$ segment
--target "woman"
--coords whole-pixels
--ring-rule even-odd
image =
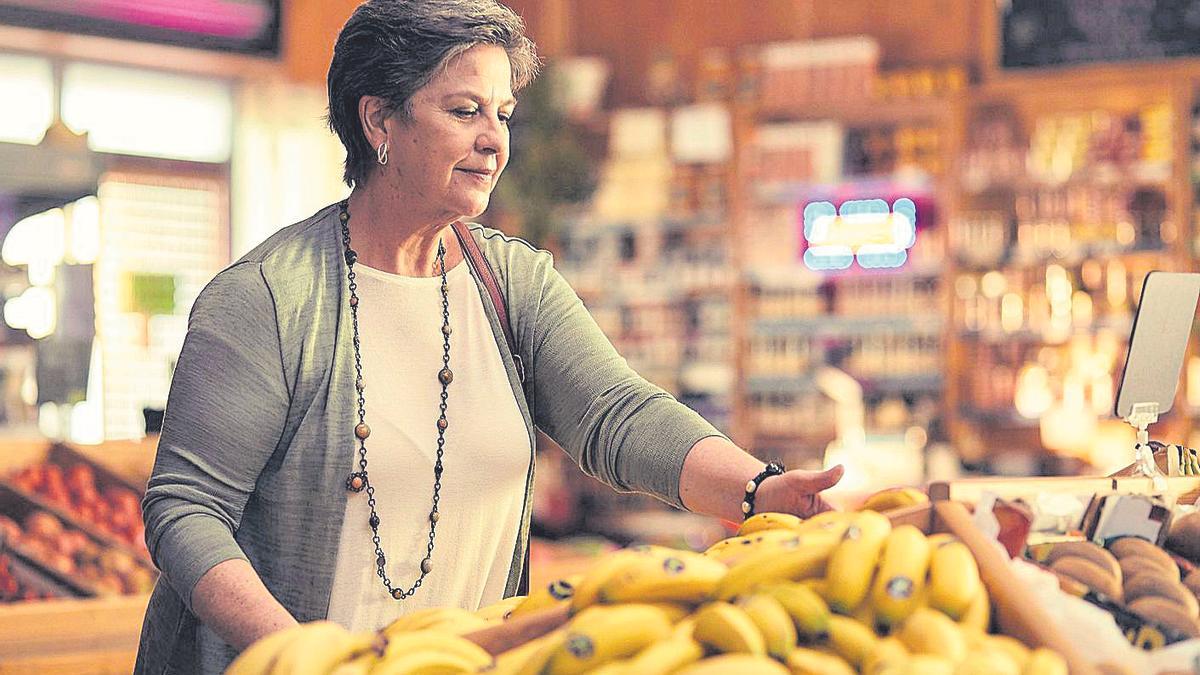
[[[195,303],[172,386],[156,462],[144,503],[147,544],[162,574],[147,611],[137,665],[140,672],[218,672],[248,643],[295,622],[328,618],[354,629],[377,628],[414,609],[445,604],[474,608],[517,592],[528,540],[535,425],[561,444],[584,470],[617,489],[647,492],[676,506],[729,519],[742,518],[744,499],[756,508],[808,515],[825,507],[817,493],[837,482],[842,472],[763,474],[763,464],[728,441],[699,416],[632,372],[609,344],[545,252],[481,226],[451,226],[482,213],[509,157],[507,121],[516,106],[515,93],[535,76],[538,60],[517,16],[494,0],[369,0],[355,11],[337,40],[328,79],[330,124],[346,147],[345,180],[353,189],[350,198],[278,233],[213,279]],[[472,265],[464,245],[479,247],[484,263]],[[493,277],[501,294],[493,303],[486,282]],[[747,500],[748,480],[760,488]]]

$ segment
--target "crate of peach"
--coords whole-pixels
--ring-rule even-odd
[[[0,552],[0,604],[77,597],[77,594],[67,587],[55,581],[32,564],[13,554]]]
[[[145,545],[140,504],[142,492],[139,487],[63,445],[49,446],[43,455],[20,467],[10,469],[3,481],[16,491],[62,520],[74,523],[109,544],[123,548],[149,562],[149,555]]]
[[[75,525],[63,520],[20,492],[0,483],[0,554],[34,568],[64,589],[77,596],[99,596],[149,593],[156,577],[154,570],[132,553],[114,545]]]

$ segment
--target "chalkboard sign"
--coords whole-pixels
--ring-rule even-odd
[[[1027,68],[1091,63],[1145,61],[1200,55],[1200,0],[1010,0],[1001,15],[1002,25],[1001,64],[1003,68]]]

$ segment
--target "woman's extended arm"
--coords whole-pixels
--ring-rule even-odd
[[[685,460],[680,480],[680,495],[685,506],[692,511],[712,515],[736,522],[742,520],[741,506],[747,482],[763,470],[765,464],[723,437],[709,437],[701,440],[692,447]],[[796,470],[766,479],[762,483],[755,499],[755,513],[782,512],[807,517],[830,508],[817,493],[836,485],[844,472],[840,465],[825,471],[813,472]]]
[[[270,594],[255,571],[246,560],[232,559],[216,565],[206,572],[197,583],[192,594],[191,604],[194,612],[202,622],[209,626],[226,642],[239,651],[266,635],[297,623],[296,619]]]

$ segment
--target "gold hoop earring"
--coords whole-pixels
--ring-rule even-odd
[[[388,164],[388,145],[385,140],[377,149],[377,158],[378,164],[382,166]]]

